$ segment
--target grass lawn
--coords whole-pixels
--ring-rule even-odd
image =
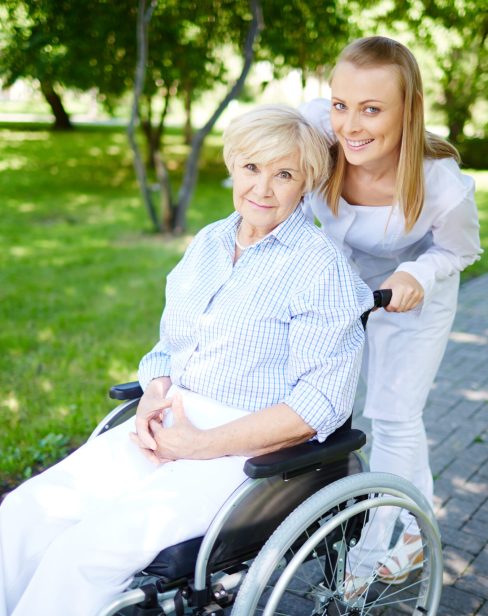
[[[226,174],[221,158],[218,137],[211,137],[204,154],[199,186],[189,213],[189,236],[178,238],[156,236],[150,231],[148,220],[140,200],[124,131],[116,129],[81,129],[68,135],[34,128],[27,130],[0,128],[0,190],[2,194],[0,236],[0,351],[0,492],[56,460],[84,441],[94,426],[111,407],[106,393],[111,384],[135,379],[139,359],[157,341],[165,276],[178,260],[193,233],[207,223],[222,217],[232,210],[230,191],[220,185]],[[488,172],[476,172],[483,242],[488,249]],[[178,173],[183,149],[178,137],[171,134],[167,141],[172,165]],[[488,273],[488,254],[465,275]]]

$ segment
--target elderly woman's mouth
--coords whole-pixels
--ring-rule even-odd
[[[262,209],[269,209],[273,207],[273,205],[269,204],[265,204],[259,203],[249,199],[247,199],[247,201],[251,206]]]

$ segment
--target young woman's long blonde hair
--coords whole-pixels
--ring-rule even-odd
[[[406,232],[410,231],[418,219],[422,210],[425,195],[423,162],[426,157],[436,159],[452,157],[459,162],[459,154],[453,146],[443,139],[425,130],[424,118],[422,81],[420,71],[415,57],[405,46],[394,40],[379,36],[360,38],[348,45],[339,55],[336,65],[345,61],[362,68],[382,66],[393,66],[397,71],[404,102],[403,127],[400,154],[397,172],[395,193],[404,214]],[[338,214],[339,200],[342,193],[347,162],[341,144],[335,144],[332,149],[333,161],[332,172],[325,186],[325,194],[328,203],[334,214]]]

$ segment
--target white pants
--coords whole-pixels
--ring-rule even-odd
[[[403,422],[372,419],[372,448],[370,462],[371,471],[386,472],[401,476],[413,483],[431,504],[433,500],[433,482],[428,455],[428,445],[422,416],[418,415],[408,421]],[[351,550],[348,570],[355,575],[369,575],[376,563],[381,562],[387,552],[398,515],[398,509],[383,507],[376,510],[362,535],[357,551]],[[400,519],[403,524],[403,531],[416,536],[419,532],[419,528],[414,518],[403,511]]]
[[[128,438],[134,428],[133,419],[121,425],[89,442],[57,465],[28,481],[9,494],[0,508],[0,616],[93,616],[114,596],[130,584],[133,574],[147,566],[162,549],[178,542],[204,534],[212,519],[228,496],[247,478],[242,470],[246,457],[231,456],[210,460],[181,460],[155,467]],[[204,429],[223,424],[248,413],[224,406],[183,390],[183,402],[188,418],[198,427]]]

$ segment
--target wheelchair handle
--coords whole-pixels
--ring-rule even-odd
[[[373,293],[374,303],[374,307],[361,315],[361,321],[364,328],[366,328],[367,321],[370,314],[373,309],[378,308],[384,308],[389,305],[392,297],[392,289],[382,289],[380,290],[375,290]]]
[[[392,289],[382,289],[380,290],[373,291],[374,305],[375,308],[379,308],[388,306],[391,300],[392,296]]]

